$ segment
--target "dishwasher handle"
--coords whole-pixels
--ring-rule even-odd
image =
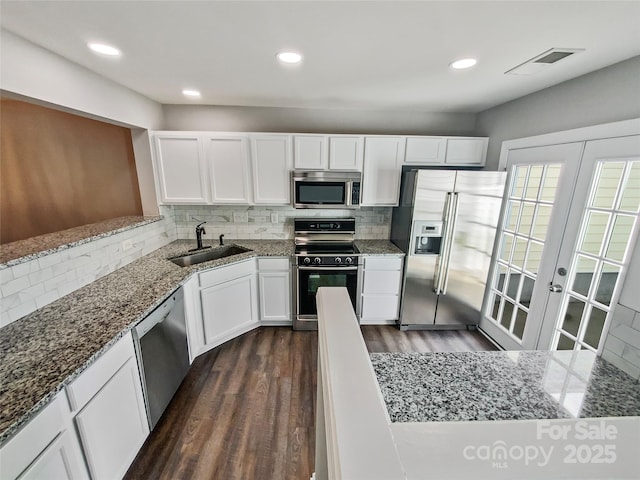
[[[168,317],[170,312],[167,312],[163,317],[158,316],[152,319],[154,321],[145,321],[140,324],[136,327],[136,333],[139,339],[141,338],[157,325],[161,323]]]
[[[134,328],[134,334],[139,339],[143,337],[155,326],[163,322],[167,318],[174,308],[179,302],[179,298],[182,294],[181,290],[174,293],[151,313]]]

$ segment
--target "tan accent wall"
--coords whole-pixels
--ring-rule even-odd
[[[11,99],[1,99],[0,106],[0,243],[6,243],[117,217],[142,214],[141,203],[130,129]]]

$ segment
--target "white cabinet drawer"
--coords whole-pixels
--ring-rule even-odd
[[[272,271],[289,271],[291,267],[291,261],[289,257],[285,258],[258,258],[258,268],[259,272]]]
[[[361,317],[364,321],[379,320],[395,320],[398,318],[399,296],[395,295],[363,295],[363,300]]]
[[[255,273],[255,262],[253,258],[240,263],[214,268],[199,274],[200,287],[206,287],[222,283],[246,275]]]
[[[126,362],[130,358],[135,354],[131,333],[129,332],[114,345],[67,387],[67,392],[71,409],[76,412],[84,407],[89,401]]]
[[[392,271],[378,270],[365,270],[364,274],[363,289],[363,294],[381,294],[398,295],[400,287],[401,271],[397,270]]]
[[[401,270],[403,263],[403,258],[399,256],[364,256],[364,270]]]

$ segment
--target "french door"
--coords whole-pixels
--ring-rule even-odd
[[[598,352],[611,308],[615,303],[637,230],[640,193],[640,136],[618,138],[512,150],[508,157],[508,186],[489,285],[486,296],[481,327],[505,349],[589,349]]]

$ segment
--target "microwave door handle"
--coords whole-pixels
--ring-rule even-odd
[[[349,181],[345,183],[345,206],[352,206],[352,194],[353,182]]]

